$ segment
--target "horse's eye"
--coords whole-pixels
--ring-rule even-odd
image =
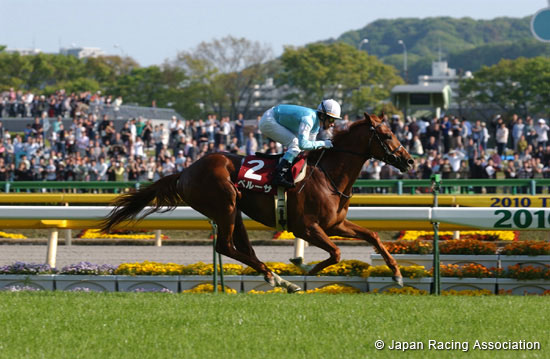
[[[387,140],[393,139],[391,138],[393,137],[391,133],[384,133],[382,137]]]

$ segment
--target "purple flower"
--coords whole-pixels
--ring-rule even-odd
[[[41,289],[29,286],[24,286],[14,285],[16,286],[11,286],[3,288],[2,290],[7,291],[13,292],[30,291],[40,291]]]
[[[91,292],[93,291],[89,288],[85,287],[76,287],[68,291],[73,292]]]
[[[15,262],[14,264],[0,267],[0,274],[28,274],[32,275],[39,274],[51,274],[56,272],[56,268],[52,268],[47,264],[40,264],[19,262]]]
[[[81,275],[112,275],[117,267],[110,265],[105,264],[101,265],[93,264],[89,262],[79,262],[81,263],[69,265],[62,268],[60,274]]]
[[[175,293],[171,290],[166,288],[158,289],[149,289],[141,288],[137,288],[132,291],[133,292],[140,293],[144,293],[148,292],[153,293]]]

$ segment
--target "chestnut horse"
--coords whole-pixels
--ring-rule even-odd
[[[288,190],[287,198],[288,216],[288,230],[311,244],[321,248],[329,253],[329,258],[313,266],[304,266],[300,260],[294,262],[310,275],[314,275],[324,268],[340,262],[340,250],[328,236],[359,238],[367,241],[377,249],[393,272],[393,279],[402,286],[402,276],[395,260],[385,248],[376,233],[346,220],[353,185],[366,160],[373,158],[383,161],[406,173],[412,166],[414,161],[389,128],[378,116],[365,114],[364,119],[353,123],[347,130],[337,132],[333,138],[333,148],[316,150],[309,153],[305,179],[294,188]],[[210,154],[201,158],[180,173],[167,176],[150,185],[135,192],[122,195],[114,201],[115,207],[102,224],[102,231],[108,231],[124,220],[135,219],[146,206],[151,205],[141,218],[151,213],[169,211],[184,202],[216,223],[218,228],[217,252],[244,263],[263,275],[269,285],[286,287],[288,292],[301,290],[298,286],[281,278],[258,259],[251,245],[243,222],[241,212],[269,227],[275,227],[275,209],[273,196],[246,190],[238,190],[235,184],[243,156],[223,152]]]

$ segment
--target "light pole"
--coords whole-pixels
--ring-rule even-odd
[[[361,49],[364,43],[365,44],[366,44],[370,41],[366,38],[365,38],[361,40],[358,46],[358,50],[362,50]]]
[[[408,81],[407,76],[408,78],[407,60],[407,49],[405,44],[403,40],[398,40],[398,43],[402,45],[403,47],[404,65],[403,63],[404,77],[406,84]]]

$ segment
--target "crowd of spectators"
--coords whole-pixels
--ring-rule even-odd
[[[113,98],[113,95],[105,95],[98,91],[94,93],[87,91],[76,93],[68,93],[63,89],[56,92],[47,97],[44,95],[36,95],[29,91],[15,90],[13,87],[8,90],[0,93],[0,118],[5,117],[15,118],[20,117],[40,117],[45,111],[48,117],[53,118],[60,116],[66,118],[73,118],[78,115],[88,113],[90,106],[97,105],[105,105],[119,107],[122,103],[122,97]]]
[[[409,118],[405,121],[397,117],[388,118],[391,128],[403,145],[417,159],[414,169],[403,175],[399,174],[395,168],[376,161],[366,163],[361,173],[362,178],[379,179],[408,178],[429,179],[432,174],[439,173],[443,179],[468,178],[480,179],[513,178],[539,178],[550,177],[550,143],[548,143],[548,132],[550,128],[544,119],[535,120],[528,115],[525,119],[513,114],[508,120],[499,115],[487,122],[477,121],[473,123],[461,118],[446,115],[440,118],[424,119]]]
[[[61,90],[47,98],[11,89],[2,94],[0,114],[11,117],[32,117],[33,121],[27,124],[23,133],[9,133],[0,120],[0,181],[12,180],[81,181],[154,181],[162,177],[182,170],[207,153],[225,151],[242,154],[252,154],[256,152],[279,153],[284,149],[280,145],[262,136],[258,128],[259,117],[246,127],[242,113],[235,119],[210,115],[203,119],[185,121],[174,117],[167,125],[139,117],[129,119],[117,131],[113,120],[106,115],[99,116],[87,110],[91,104],[107,104],[119,107],[123,99],[95,93],[68,94]],[[367,161],[361,170],[361,179],[391,179],[408,178],[429,179],[433,173],[440,173],[444,179],[455,178],[535,178],[550,177],[550,144],[548,140],[549,127],[544,119],[522,118],[514,114],[509,120],[499,116],[487,122],[477,121],[473,123],[457,117],[449,116],[427,119],[388,117],[386,121],[403,145],[417,159],[414,168],[404,175],[395,168],[376,160]],[[337,124],[335,131],[345,129],[351,121],[347,115]],[[63,119],[71,119],[71,126],[64,127]]]

